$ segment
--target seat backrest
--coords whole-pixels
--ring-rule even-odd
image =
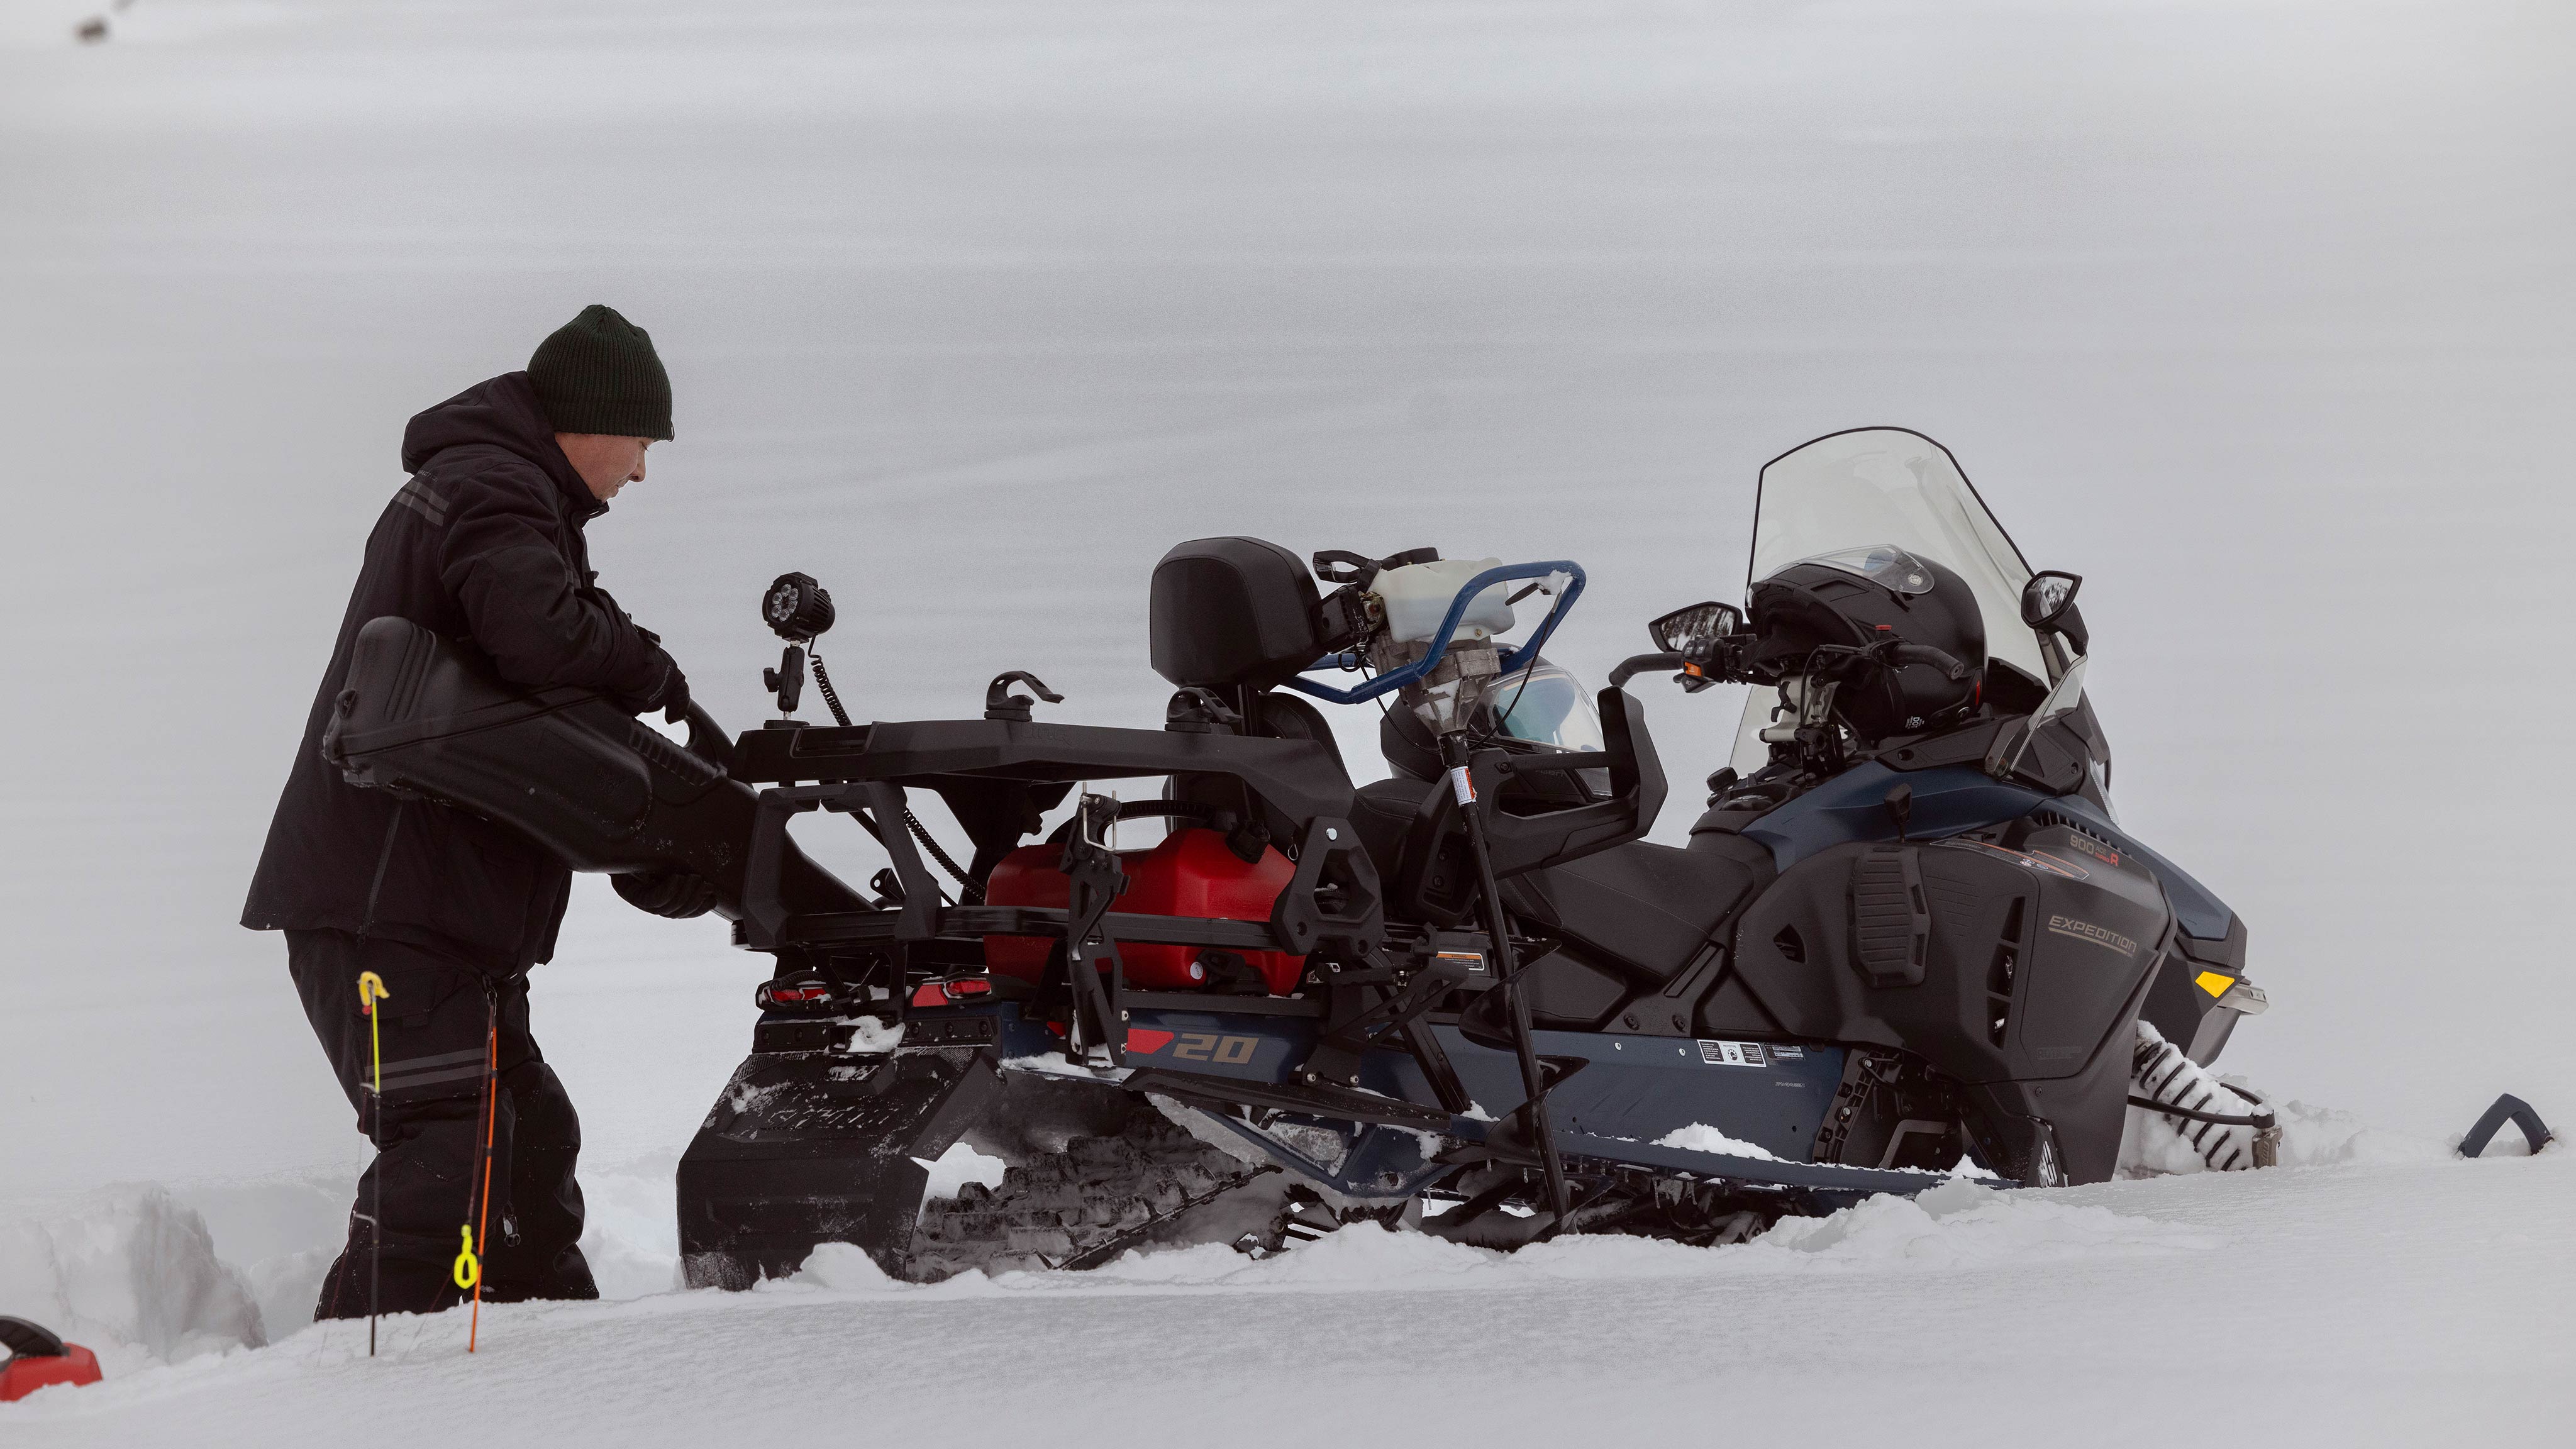
[[[1177,687],[1273,687],[1314,663],[1322,651],[1315,617],[1321,594],[1306,564],[1282,546],[1244,536],[1193,540],[1173,547],[1156,566],[1151,581],[1150,656],[1154,670]]]

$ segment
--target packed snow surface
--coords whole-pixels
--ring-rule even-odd
[[[744,1294],[660,1291],[598,1304],[488,1307],[470,1360],[463,1312],[386,1320],[380,1357],[366,1359],[364,1323],[280,1326],[266,1349],[166,1340],[166,1352],[121,1347],[105,1384],[0,1407],[0,1434],[14,1445],[343,1444],[353,1421],[384,1446],[451,1444],[466,1404],[488,1443],[734,1443],[860,1422],[882,1440],[1016,1437],[1043,1421],[1074,1442],[1311,1444],[1319,1411],[1339,1415],[1354,1443],[1545,1443],[1608,1430],[1690,1435],[1721,1405],[1732,1434],[1794,1434],[1826,1404],[1839,1424],[1899,1424],[1922,1444],[2169,1444],[2180,1414],[2201,1442],[2257,1444],[2564,1443],[2576,1259],[2562,1225],[2576,1154],[2451,1159],[2437,1142],[2325,1166],[2163,1177],[2048,1192],[1998,1191],[1964,1179],[1780,1227],[1748,1244],[1708,1250],[1620,1237],[1559,1240],[1507,1255],[1364,1225],[1260,1262],[1218,1246],[1133,1254],[1088,1273],[972,1275],[925,1287],[894,1282],[847,1244],[819,1248],[796,1277]],[[167,1236],[168,1228],[100,1215],[100,1235]]]
[[[1545,1443],[1886,1436],[1927,1443],[2561,1444],[2572,1438],[2570,1159],[2449,1161],[2443,1143],[2502,1089],[2576,1119],[2559,822],[2576,816],[2576,686],[2546,645],[2576,527],[2564,430],[2576,383],[2575,8],[2504,0],[1978,3],[813,3],[0,0],[0,771],[0,1300],[99,1348],[111,1382],[0,1409],[0,1443],[41,1444],[968,1442]],[[675,379],[678,436],[590,534],[604,582],[670,645],[721,718],[761,719],[759,589],[791,567],[833,588],[835,680],[863,717],[959,717],[1001,669],[1035,669],[1080,724],[1157,723],[1168,688],[1145,663],[1145,580],[1172,541],[1235,532],[1316,548],[1582,560],[1591,583],[1549,656],[1597,679],[1670,607],[1738,596],[1759,464],[1828,430],[1901,423],[1949,443],[2035,566],[2079,571],[2123,821],[2238,910],[2274,1010],[2242,1026],[2221,1065],[2281,1095],[2286,1167],[2003,1197],[1954,1184],[1720,1251],[1587,1239],[1504,1258],[1372,1229],[1257,1264],[1206,1251],[1137,1257],[1093,1274],[895,1288],[843,1250],[754,1295],[674,1293],[673,1164],[746,1046],[760,960],[727,950],[721,923],[648,919],[584,879],[557,958],[535,974],[535,1032],[582,1110],[597,1305],[494,1308],[470,1362],[458,1317],[392,1322],[372,1364],[359,1325],[304,1326],[363,1149],[287,985],[278,941],[231,925],[408,415],[525,358],[536,337],[596,300],[649,327]],[[1657,838],[1678,840],[1732,735],[1735,691],[1689,696],[1638,685],[1674,789]],[[1375,769],[1375,711],[1336,712],[1354,770]],[[799,838],[862,881],[878,862],[820,832]],[[2133,1122],[2135,1166],[2185,1159]]]

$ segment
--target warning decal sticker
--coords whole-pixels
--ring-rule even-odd
[[[1717,1065],[1763,1067],[1768,1064],[1764,1047],[1758,1043],[1700,1040],[1698,1044],[1703,1063]]]

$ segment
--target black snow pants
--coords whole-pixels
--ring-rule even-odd
[[[575,1174],[580,1128],[569,1098],[529,1034],[526,976],[498,976],[420,945],[332,930],[287,930],[289,966],[308,1017],[378,1156],[360,1181],[345,1248],[323,1282],[316,1319],[359,1317],[369,1312],[370,1229],[363,1215],[379,1215],[383,1234],[379,1305],[384,1312],[432,1312],[464,1298],[452,1277],[464,1227],[475,1222],[479,1196],[488,1035],[497,1014],[499,1068],[488,1220],[478,1232],[486,1301],[596,1298],[596,1286],[578,1245],[585,1213]],[[357,981],[361,971],[374,971],[390,993],[382,1004],[383,1123],[374,1121],[369,1022],[360,1009]]]

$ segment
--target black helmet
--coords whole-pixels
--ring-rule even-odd
[[[1764,678],[1783,678],[1807,672],[1809,659],[1820,646],[1864,647],[1891,640],[1938,649],[1968,667],[1960,680],[1927,663],[1889,664],[1844,677],[1834,699],[1836,713],[1864,743],[1932,727],[1972,710],[1979,699],[1986,654],[1982,615],[1970,584],[1955,571],[1891,545],[1875,545],[1822,555],[1790,564],[1754,585],[1748,602],[1758,641],[1753,664]]]

